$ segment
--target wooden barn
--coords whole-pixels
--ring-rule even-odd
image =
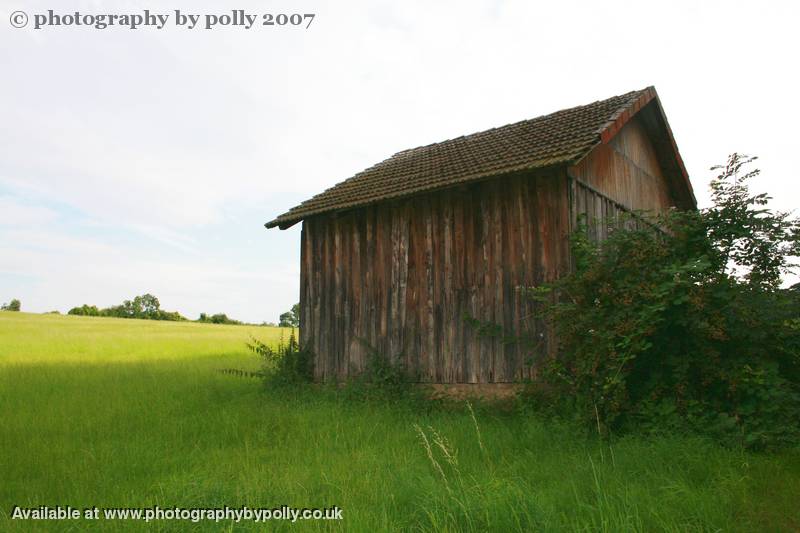
[[[344,380],[363,369],[372,349],[404,367],[422,383],[508,383],[534,376],[538,361],[553,347],[543,330],[543,348],[532,356],[516,345],[477,335],[464,316],[498,324],[507,331],[520,331],[528,317],[527,302],[517,288],[552,280],[570,268],[568,236],[581,214],[600,221],[626,213],[697,207],[692,188],[655,89],[651,87],[601,101],[434,144],[402,151],[317,195],[265,225],[285,229],[302,221],[300,308],[300,340],[315,352],[315,375],[318,380]],[[602,240],[602,228],[594,236]]]

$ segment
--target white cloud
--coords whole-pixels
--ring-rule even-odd
[[[0,195],[0,227],[25,227],[46,225],[54,222],[57,218],[57,213],[53,210],[45,207],[34,205],[26,205],[13,197],[9,196]]]

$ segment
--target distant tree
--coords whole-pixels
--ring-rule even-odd
[[[71,308],[68,312],[69,315],[88,316],[100,316],[100,310],[94,305],[90,306],[85,304],[79,307],[75,307]]]
[[[157,320],[174,321],[184,321],[188,320],[177,312],[170,312],[159,310],[158,314],[151,319]]]
[[[284,312],[286,313],[282,313],[279,317],[279,326],[282,327],[292,327],[292,314],[289,312]]]
[[[201,313],[198,322],[206,323],[235,325],[242,324],[242,322],[227,317],[227,315],[223,313],[219,313],[209,316],[205,313]]]
[[[19,312],[21,309],[21,304],[20,300],[16,299],[12,299],[11,301],[0,306],[0,310],[9,311],[15,311]]]
[[[292,327],[296,328],[299,327],[300,310],[299,303],[292,306],[291,310],[281,314],[279,317],[279,327]]]
[[[130,300],[126,300],[120,305],[112,306],[104,309],[99,313],[103,316],[115,317],[120,318],[135,318],[135,311]]]
[[[229,318],[225,313],[218,313],[220,314],[215,314],[210,317],[210,322],[217,324],[239,324],[242,322]]]
[[[150,293],[135,297],[132,303],[132,306],[138,318],[145,318],[158,319],[161,312],[159,299]]]

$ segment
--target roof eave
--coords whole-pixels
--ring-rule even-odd
[[[543,165],[535,165],[525,166],[509,169],[507,171],[494,174],[480,175],[466,175],[459,181],[409,192],[349,205],[338,209],[325,209],[292,217],[289,212],[263,225],[269,229],[277,227],[284,230],[308,218],[329,213],[339,213],[361,208],[388,201],[395,201],[462,186],[473,183],[505,177],[522,173],[544,173],[569,166],[575,157]]]
[[[284,221],[280,219],[282,218],[278,218],[263,224],[267,229],[271,229],[277,227],[281,230],[285,230],[298,223],[302,221],[302,218],[292,220]]]

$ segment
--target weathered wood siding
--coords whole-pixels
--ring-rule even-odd
[[[582,217],[587,229],[589,239],[595,242],[600,242],[606,239],[610,231],[615,228],[624,227],[630,229],[638,229],[644,227],[651,226],[653,222],[648,222],[643,214],[635,213],[628,209],[619,202],[614,200],[585,183],[571,178],[570,183],[570,206],[572,228],[576,228],[580,217]]]
[[[571,175],[591,186],[602,194],[631,210],[651,211],[656,212],[662,211],[676,204],[669,185],[664,176],[652,143],[640,119],[637,115],[625,125],[609,143],[597,146],[591,153],[575,166],[568,169]]]
[[[315,373],[317,380],[343,380],[364,368],[370,346],[394,362],[400,361],[422,382],[457,383],[500,383],[531,377],[533,366],[529,351],[495,338],[478,337],[464,319],[465,314],[499,325],[507,331],[518,332],[525,324],[530,309],[516,288],[554,279],[569,267],[568,234],[570,226],[570,184],[562,170],[557,173],[508,177],[341,213],[312,217],[303,221],[301,263],[301,341],[315,351]],[[545,334],[534,358],[541,357],[551,349]]]

